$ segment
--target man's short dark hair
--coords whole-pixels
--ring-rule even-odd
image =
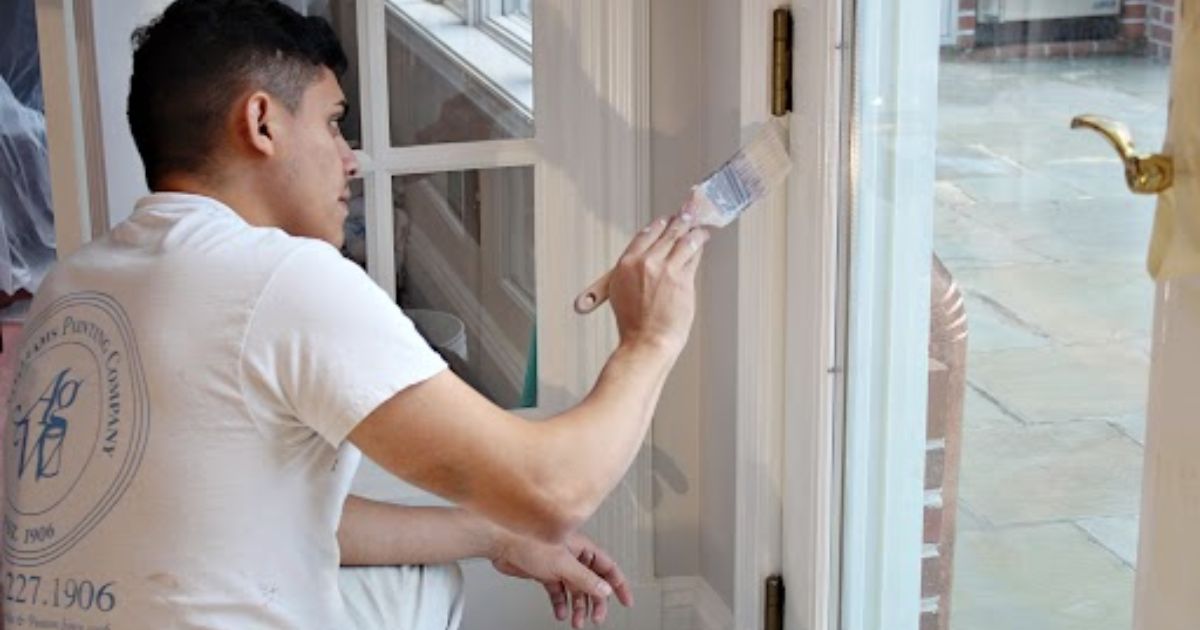
[[[239,97],[260,89],[280,100],[293,113],[298,107],[306,88],[319,77],[322,66],[341,76],[348,61],[329,23],[318,17],[305,17],[275,0],[177,0],[154,20],[133,32],[134,56],[127,113],[132,134],[144,164],[147,183],[153,189],[162,177],[171,173],[203,173],[223,137],[226,116]]]

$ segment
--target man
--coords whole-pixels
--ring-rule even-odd
[[[694,277],[708,233],[683,218],[653,222],[633,239],[611,279],[611,299],[621,339],[593,389],[577,406],[546,422],[528,423],[498,408],[460,381],[418,335],[402,312],[354,265],[339,255],[349,187],[358,165],[337,127],[347,105],[336,78],[346,61],[328,25],[269,0],[179,0],[136,35],[128,114],[151,191],[128,220],[56,266],[41,287],[28,319],[6,433],[5,571],[11,578],[5,614],[9,626],[54,622],[66,627],[299,630],[455,627],[461,610],[454,560],[489,557],[500,572],[542,581],[561,618],[604,620],[610,594],[629,606],[630,589],[610,558],[575,532],[622,477],[636,454],[668,372],[686,342],[694,310]],[[362,452],[396,475],[450,500],[461,508],[420,508],[382,504],[346,495]],[[398,589],[409,596],[400,602],[379,588]]]

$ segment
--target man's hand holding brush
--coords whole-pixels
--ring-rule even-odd
[[[689,206],[672,218],[659,218],[641,230],[633,239],[613,269],[602,279],[614,312],[622,344],[647,342],[655,345],[664,344],[666,349],[677,354],[686,342],[695,312],[695,277],[710,231],[696,224],[694,213]]]
[[[666,235],[678,239],[685,236],[689,239],[705,238],[686,234],[691,230],[700,226],[722,227],[737,219],[742,213],[764,199],[785,181],[791,165],[786,146],[786,131],[780,121],[772,120],[761,125],[750,141],[706,179],[692,188],[692,196],[670,225],[654,224],[647,228],[651,233],[661,228],[666,230]],[[574,306],[577,313],[586,314],[593,311],[610,296],[611,271],[595,282],[576,298]],[[697,250],[702,242],[687,241],[685,245],[695,245]],[[638,238],[649,235],[645,230]]]

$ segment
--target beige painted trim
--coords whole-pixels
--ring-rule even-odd
[[[794,113],[789,116],[793,169],[786,194],[739,220],[739,282],[738,493],[738,559],[734,615],[737,628],[761,628],[764,577],[771,572],[782,571],[788,593],[784,627],[832,630],[837,622],[838,581],[837,556],[841,469],[835,416],[841,380],[836,358],[839,242],[838,213],[842,197],[845,112],[842,95],[845,52],[841,4],[809,0],[792,0],[795,58],[804,61],[793,68]],[[743,127],[765,117],[768,103],[769,19],[777,2],[745,2],[743,22]]]
[[[1200,279],[1194,274],[1171,278],[1160,277],[1157,287],[1145,444],[1145,462],[1139,532],[1134,613],[1135,630],[1192,630],[1200,619],[1200,539],[1196,534],[1196,523],[1200,516],[1200,462],[1196,455],[1200,440],[1200,390],[1196,386],[1196,367],[1200,353]],[[1159,197],[1154,239],[1172,233],[1163,227],[1173,222],[1175,232],[1167,252],[1170,262],[1187,262],[1195,244],[1187,241],[1188,227],[1196,225],[1196,215],[1200,210],[1200,182],[1195,170],[1200,161],[1200,115],[1200,90],[1196,86],[1196,75],[1200,70],[1200,15],[1195,4],[1180,4],[1176,18],[1168,130],[1163,152],[1174,160],[1176,177],[1175,185]],[[1171,222],[1163,213],[1174,213]]]
[[[387,64],[386,8],[381,0],[370,0],[356,3],[356,21],[359,63],[361,115],[364,160],[360,160],[360,169],[364,176],[365,217],[368,273],[392,298],[396,298],[394,229],[392,177],[381,162],[381,157],[390,147],[390,113]]]
[[[847,57],[842,3],[813,0],[791,0],[795,27],[795,58],[806,61],[793,67],[794,107],[791,124],[794,169],[788,193],[785,368],[786,382],[783,437],[784,450],[783,529],[783,562],[788,604],[785,609],[785,627],[815,630],[833,630],[838,625],[840,518],[842,468],[839,429],[844,366],[839,364],[839,243],[845,240],[838,225],[844,194],[845,146],[849,99],[845,96]]]
[[[662,603],[662,630],[734,630],[733,613],[719,596],[705,580],[698,576],[685,576],[659,579]]]
[[[89,170],[88,159],[89,121],[94,124],[98,121],[98,96],[95,92],[95,73],[90,74],[91,81],[84,83],[80,64],[82,50],[84,57],[94,57],[91,53],[94,42],[90,37],[90,28],[80,33],[79,26],[82,21],[90,25],[90,16],[77,12],[74,0],[38,0],[36,7],[50,166],[52,195],[54,206],[57,255],[61,258],[76,250],[92,237],[93,225],[91,210],[93,202],[106,203],[103,199],[91,199],[88,184]],[[84,94],[87,89],[93,90],[90,95]],[[91,103],[91,116],[87,111]]]
[[[761,625],[765,578],[782,570],[782,438],[784,389],[785,281],[787,276],[785,240],[787,199],[779,192],[739,218],[738,235],[737,324],[737,361],[736,536],[733,614],[736,628],[749,630]],[[775,0],[748,0],[742,3],[741,32],[740,104],[742,139],[746,140],[756,124],[770,119],[770,74],[773,10],[781,4]]]
[[[1195,524],[1200,515],[1200,465],[1196,457],[1196,447],[1200,442],[1200,425],[1195,411],[1200,403],[1200,392],[1195,385],[1195,364],[1200,351],[1200,282],[1194,277],[1163,281],[1158,284],[1145,449],[1145,461],[1134,609],[1134,627],[1138,630],[1192,630],[1200,617],[1200,544],[1197,540]]]

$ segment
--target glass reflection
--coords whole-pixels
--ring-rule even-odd
[[[440,352],[459,376],[500,405],[510,407],[536,405],[536,367],[533,363],[536,293],[534,263],[533,167],[500,169],[444,172],[393,178],[397,289],[398,301],[434,348]]]

